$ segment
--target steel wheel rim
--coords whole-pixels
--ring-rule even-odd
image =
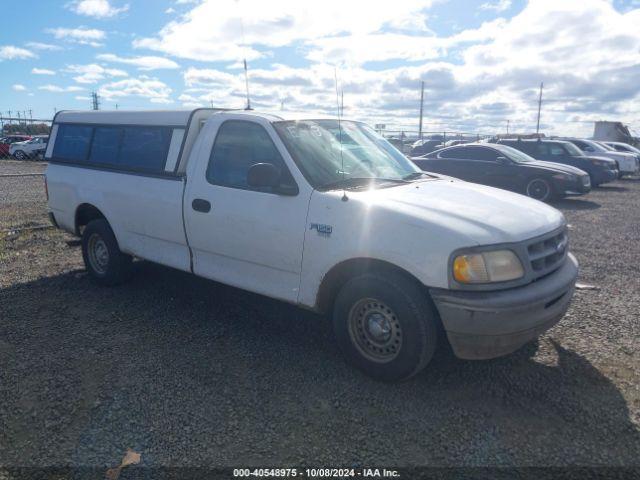
[[[102,275],[106,273],[109,262],[109,255],[108,248],[101,236],[95,233],[89,237],[88,242],[87,253],[89,262],[93,270]]]
[[[371,298],[365,298],[355,303],[349,312],[348,323],[350,337],[353,344],[361,355],[369,360],[379,363],[387,363],[397,358],[402,346],[403,336],[400,323],[394,311],[381,301]]]
[[[550,190],[549,186],[546,181],[538,179],[530,181],[527,187],[527,194],[531,197],[538,200],[545,200],[549,197]]]

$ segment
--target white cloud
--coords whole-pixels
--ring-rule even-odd
[[[76,86],[61,87],[56,85],[48,84],[37,87],[40,90],[57,93],[70,92],[74,92],[83,91],[84,89],[80,87]]]
[[[26,49],[10,45],[6,45],[4,46],[0,46],[0,61],[4,60],[23,59],[34,58],[37,56],[30,51]]]
[[[106,32],[98,29],[93,29],[85,27],[79,27],[77,28],[60,28],[48,29],[47,32],[52,34],[57,39],[75,43],[97,47],[102,46],[101,41],[106,38]]]
[[[29,42],[25,45],[28,47],[37,50],[54,51],[58,51],[62,50],[62,47],[55,45],[39,42]]]
[[[170,96],[173,90],[163,82],[155,78],[151,78],[146,76],[139,76],[141,77],[125,79],[106,84],[101,86],[98,91],[99,95],[108,100],[112,100],[124,97],[139,97],[146,98],[153,103],[171,103]]]
[[[249,68],[252,102],[256,108],[279,109],[282,99],[286,108],[333,113],[335,109],[334,71],[331,59],[337,57],[345,62],[338,70],[339,82],[345,93],[345,112],[349,117],[416,130],[421,80],[425,81],[425,129],[430,130],[452,130],[490,133],[504,130],[508,118],[514,131],[534,130],[539,81],[545,82],[542,116],[543,132],[590,135],[593,120],[604,118],[635,119],[639,118],[640,88],[636,80],[640,74],[640,32],[637,28],[640,18],[640,10],[621,14],[606,2],[595,0],[536,0],[511,19],[497,19],[447,37],[436,37],[428,31],[413,40],[417,47],[405,50],[403,34],[378,32],[347,35],[341,44],[337,35],[306,41],[303,53],[313,61],[307,68],[293,68],[279,63],[263,68]],[[243,71],[224,67],[216,69],[189,68],[183,72],[185,88],[177,98],[186,107],[213,105],[223,107],[243,107],[245,94]],[[415,61],[402,67],[372,70],[365,62],[397,56]]]
[[[113,17],[128,10],[130,6],[124,5],[121,7],[115,7],[107,0],[76,0],[67,5],[71,10],[77,14],[91,17],[101,19]]]
[[[32,74],[37,75],[55,75],[56,72],[53,70],[41,68],[34,67],[31,71]]]
[[[362,35],[378,32],[384,26],[402,29],[410,27],[416,32],[426,32],[423,11],[432,5],[433,0],[397,0],[392,7],[387,2],[368,2],[365,15],[361,2],[346,2],[342,0],[328,0],[313,3],[294,0],[277,0],[269,2],[258,0],[204,0],[179,19],[166,25],[156,37],[145,38],[134,41],[134,47],[148,48],[179,57],[205,61],[236,61],[243,58],[253,59],[265,56],[270,48],[287,46],[299,41],[308,41],[323,37],[349,34]]]
[[[163,57],[153,56],[122,57],[112,54],[99,54],[96,58],[103,61],[126,64],[135,66],[140,70],[144,70],[148,71],[162,69],[174,69],[179,68],[178,64],[172,60]]]
[[[108,77],[126,76],[128,75],[125,71],[117,69],[109,69],[97,64],[89,64],[85,65],[68,65],[65,70],[68,72],[80,74],[74,77],[75,82],[89,84],[96,83]]]
[[[12,87],[14,91],[19,92],[23,92],[27,90],[27,87],[21,84],[14,84]]]
[[[501,12],[506,10],[510,8],[513,0],[497,0],[493,2],[488,2],[481,4],[479,8],[483,10],[493,10],[497,12]]]

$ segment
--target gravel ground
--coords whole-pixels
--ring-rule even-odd
[[[0,466],[115,466],[129,447],[142,454],[143,466],[252,466],[278,465],[347,466],[367,465],[512,466],[640,466],[640,329],[639,324],[640,286],[637,263],[640,258],[640,179],[617,181],[584,197],[557,203],[571,225],[572,249],[581,263],[580,281],[598,288],[578,291],[566,318],[538,341],[505,358],[481,362],[457,361],[445,347],[423,373],[402,384],[385,384],[371,380],[344,362],[334,342],[328,320],[285,304],[145,262],[136,262],[136,275],[129,285],[113,288],[93,287],[83,269],[79,248],[68,243],[72,237],[54,230],[0,234]],[[39,180],[0,178],[0,229],[43,222],[45,201]]]

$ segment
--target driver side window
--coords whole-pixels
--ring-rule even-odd
[[[224,122],[219,128],[211,153],[207,169],[206,176],[209,183],[226,187],[265,192],[270,194],[271,188],[255,188],[248,185],[247,180],[248,170],[257,163],[271,163],[280,173],[280,184],[285,185],[295,185],[295,182],[287,168],[279,152],[265,129],[259,124],[241,120],[230,120]]]

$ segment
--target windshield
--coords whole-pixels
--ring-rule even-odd
[[[496,144],[491,146],[495,148],[512,160],[518,163],[536,162],[536,160],[532,157],[512,147],[506,145],[500,144]]]
[[[342,121],[340,126],[338,120],[301,120],[293,121],[274,122],[274,127],[298,166],[314,188],[330,187],[334,184],[344,183],[357,180],[382,181],[400,181],[414,173],[422,171],[382,137],[369,127],[363,124],[349,121]]]
[[[584,156],[584,153],[577,147],[572,143],[566,141],[563,145],[567,152],[572,156]]]
[[[611,146],[601,142],[596,142],[597,144],[605,150],[608,151],[616,151],[615,148],[611,147]]]

